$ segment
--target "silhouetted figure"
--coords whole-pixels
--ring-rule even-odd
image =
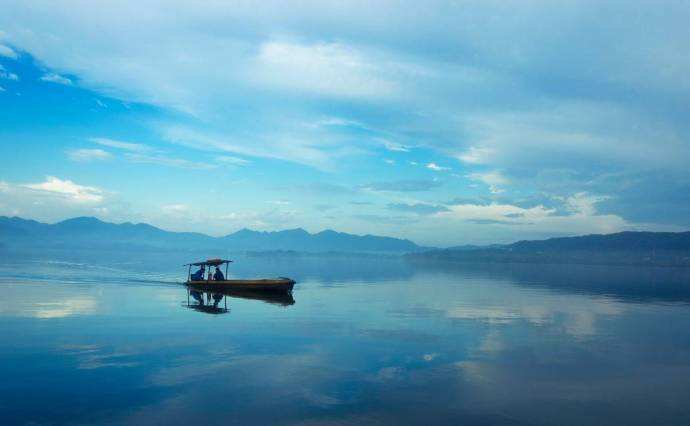
[[[194,281],[200,281],[204,280],[205,269],[206,268],[202,265],[198,271],[191,275],[191,280]]]
[[[213,279],[217,281],[222,280],[226,279],[225,278],[219,267],[216,267]]]

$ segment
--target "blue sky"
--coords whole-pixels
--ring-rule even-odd
[[[224,2],[6,1],[0,11],[0,170],[0,213],[52,222],[78,215],[91,215],[113,222],[146,222],[172,230],[190,230],[220,235],[245,227],[268,230],[302,227],[313,232],[325,229],[405,237],[427,245],[506,242],[527,238],[634,230],[687,230],[690,226],[690,141],[690,59],[688,55],[690,6],[686,1],[619,1],[295,2]]]

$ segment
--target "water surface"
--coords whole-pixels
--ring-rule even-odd
[[[240,259],[230,270],[240,276],[284,275],[298,279],[291,301],[265,301],[230,297],[206,303],[202,309],[180,284],[189,255],[165,255],[131,258],[118,253],[106,256],[85,253],[36,259],[29,256],[6,257],[0,263],[0,333],[0,410],[4,424],[364,424],[533,424],[537,425],[626,424],[690,424],[690,273],[679,269],[525,265],[458,265],[410,264],[398,259]]]

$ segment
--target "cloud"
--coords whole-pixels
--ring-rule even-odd
[[[478,225],[523,225],[527,224],[530,225],[533,223],[516,222],[512,222],[507,220],[485,219],[467,219],[466,222]],[[517,214],[506,214],[505,217],[521,217],[525,216],[521,213]]]
[[[58,177],[48,176],[42,181],[31,181],[27,183],[0,182],[0,215],[20,216],[46,222],[55,222],[69,217],[86,216],[96,216],[116,222],[140,220],[136,213],[132,211],[130,204],[122,200],[118,194],[96,186],[83,185],[68,179],[63,179]]]
[[[481,182],[488,186],[492,194],[496,194],[501,193],[504,191],[501,187],[505,185],[510,183],[508,179],[502,175],[501,171],[490,171],[492,172],[474,173],[470,174],[468,177],[473,180]]]
[[[18,58],[18,54],[11,48],[5,45],[1,44],[0,45],[0,56],[5,57],[12,59],[16,59]]]
[[[425,167],[431,170],[436,171],[446,171],[451,169],[448,167],[444,167],[440,166],[433,162],[429,162]]]
[[[390,210],[404,212],[413,213],[421,215],[428,215],[443,212],[450,211],[447,207],[440,205],[436,205],[420,203],[411,204],[401,203],[391,203],[386,206]]]
[[[18,75],[14,73],[7,71],[7,70],[1,63],[0,66],[0,79],[4,79],[14,81],[18,81],[19,79]]]
[[[25,184],[23,186],[32,190],[51,195],[55,195],[68,200],[80,203],[98,203],[104,200],[104,191],[95,187],[79,185],[69,180],[62,180],[56,177],[48,176],[44,182],[32,184]]]
[[[395,216],[387,215],[365,214],[354,214],[352,217],[358,220],[371,223],[389,225],[403,225],[410,224],[418,222],[418,219],[412,216]]]
[[[312,207],[314,207],[314,209],[320,212],[323,212],[335,209],[337,208],[337,206],[330,204],[316,204]]]
[[[582,192],[564,198],[563,203],[568,213],[562,215],[555,209],[539,205],[527,208],[493,202],[488,204],[469,204],[465,203],[449,205],[447,212],[441,212],[436,215],[442,218],[460,219],[474,224],[487,225],[527,226],[536,232],[548,234],[569,235],[589,233],[611,233],[635,228],[619,216],[608,214],[600,214],[597,210],[596,205],[608,197]]]
[[[147,145],[116,140],[106,138],[96,137],[89,140],[99,145],[113,148],[124,151],[123,158],[132,163],[146,164],[150,164],[187,169],[196,169],[200,170],[209,169],[213,169],[219,167],[218,161],[234,165],[243,165],[248,164],[248,161],[235,157],[220,156],[211,161],[206,163],[173,157],[162,151],[159,151]],[[86,151],[102,151],[98,149],[94,150],[83,150]]]
[[[378,98],[389,96],[397,90],[395,82],[387,75],[389,71],[378,61],[356,47],[339,43],[300,43],[292,41],[276,40],[262,43],[251,67],[251,79],[259,84],[280,89],[291,90],[328,96]]]
[[[333,196],[342,196],[355,194],[357,192],[349,187],[342,185],[325,182],[312,182],[306,184],[287,187],[279,187],[279,191],[287,191],[296,189],[305,193],[317,196],[323,196],[329,198]]]
[[[418,192],[427,191],[441,186],[441,182],[434,180],[396,180],[398,181],[376,182],[365,185],[361,188],[372,191],[393,192]]]
[[[7,90],[5,89],[4,88],[0,86],[0,92],[4,92]]]
[[[74,150],[68,151],[68,155],[71,160],[79,162],[85,162],[99,160],[104,160],[112,158],[112,154],[108,152],[101,149],[78,149]]]
[[[172,143],[190,148],[204,151],[233,153],[241,155],[289,161],[329,171],[334,165],[334,159],[349,154],[347,147],[343,148],[328,143],[323,140],[324,135],[318,130],[310,129],[299,129],[299,136],[295,135],[295,129],[285,128],[283,132],[272,134],[265,134],[259,133],[246,136],[246,139],[231,135],[222,135],[200,131],[190,127],[173,125],[161,129],[163,138]]]
[[[387,140],[383,140],[382,142],[384,147],[388,150],[390,151],[399,152],[409,152],[410,148],[402,144],[394,142]]]
[[[40,77],[40,80],[46,82],[50,82],[65,85],[71,85],[74,83],[68,78],[55,73],[47,73]]]
[[[465,163],[472,164],[487,164],[490,160],[494,150],[489,148],[484,147],[470,146],[466,151],[462,153],[457,156],[459,160]]]
[[[165,205],[161,206],[161,209],[164,213],[169,214],[175,215],[188,213],[190,211],[190,207],[188,205],[184,204],[168,204],[170,205]]]
[[[170,7],[133,1],[114,3],[76,2],[67,7],[60,2],[12,2],[0,11],[1,45],[32,56],[54,74],[72,76],[86,89],[127,102],[139,102],[180,115],[157,122],[167,141],[214,152],[282,160],[331,171],[373,145],[381,149],[381,140],[395,141],[385,149],[431,150],[457,160],[494,195],[511,190],[562,196],[584,191],[617,196],[602,202],[612,215],[687,224],[688,200],[667,192],[627,189],[618,193],[599,179],[606,174],[625,174],[625,181],[643,179],[645,188],[672,188],[681,195],[686,187],[690,154],[687,100],[690,95],[690,61],[686,54],[688,5],[673,1],[661,8],[652,1],[635,5],[616,0],[605,3],[586,0],[562,4],[541,0],[516,4],[470,0],[459,3],[432,3],[421,14],[412,2],[381,2],[374,5],[288,2],[270,2],[261,10],[250,4],[194,4],[174,1]],[[568,170],[551,181],[538,176],[547,170]],[[487,170],[500,170],[503,181],[485,175]],[[330,124],[312,125],[332,116],[339,117]],[[665,28],[651,34],[644,28]],[[618,16],[613,23],[601,16]]]
[[[192,161],[180,158],[171,157],[163,154],[144,154],[132,152],[128,152],[124,154],[124,158],[133,163],[150,164],[187,169],[205,170],[210,169],[217,168],[218,164],[214,162],[205,163]]]
[[[126,142],[105,138],[97,137],[88,139],[92,142],[103,146],[120,149],[122,150],[136,152],[140,153],[152,151],[153,149],[146,145],[134,143]]]
[[[231,156],[219,156],[215,158],[219,162],[234,166],[243,166],[247,165],[251,162],[247,160],[242,158]]]

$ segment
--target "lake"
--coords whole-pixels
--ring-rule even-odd
[[[291,300],[259,300],[191,294],[179,283],[187,275],[181,264],[204,256],[174,254],[146,255],[74,253],[67,255],[4,255],[0,261],[0,334],[0,410],[3,424],[275,424],[298,425],[333,424],[476,424],[481,425],[690,424],[690,272],[682,269],[555,265],[423,264],[395,258],[237,258],[229,271],[238,277],[289,276],[298,280]]]

